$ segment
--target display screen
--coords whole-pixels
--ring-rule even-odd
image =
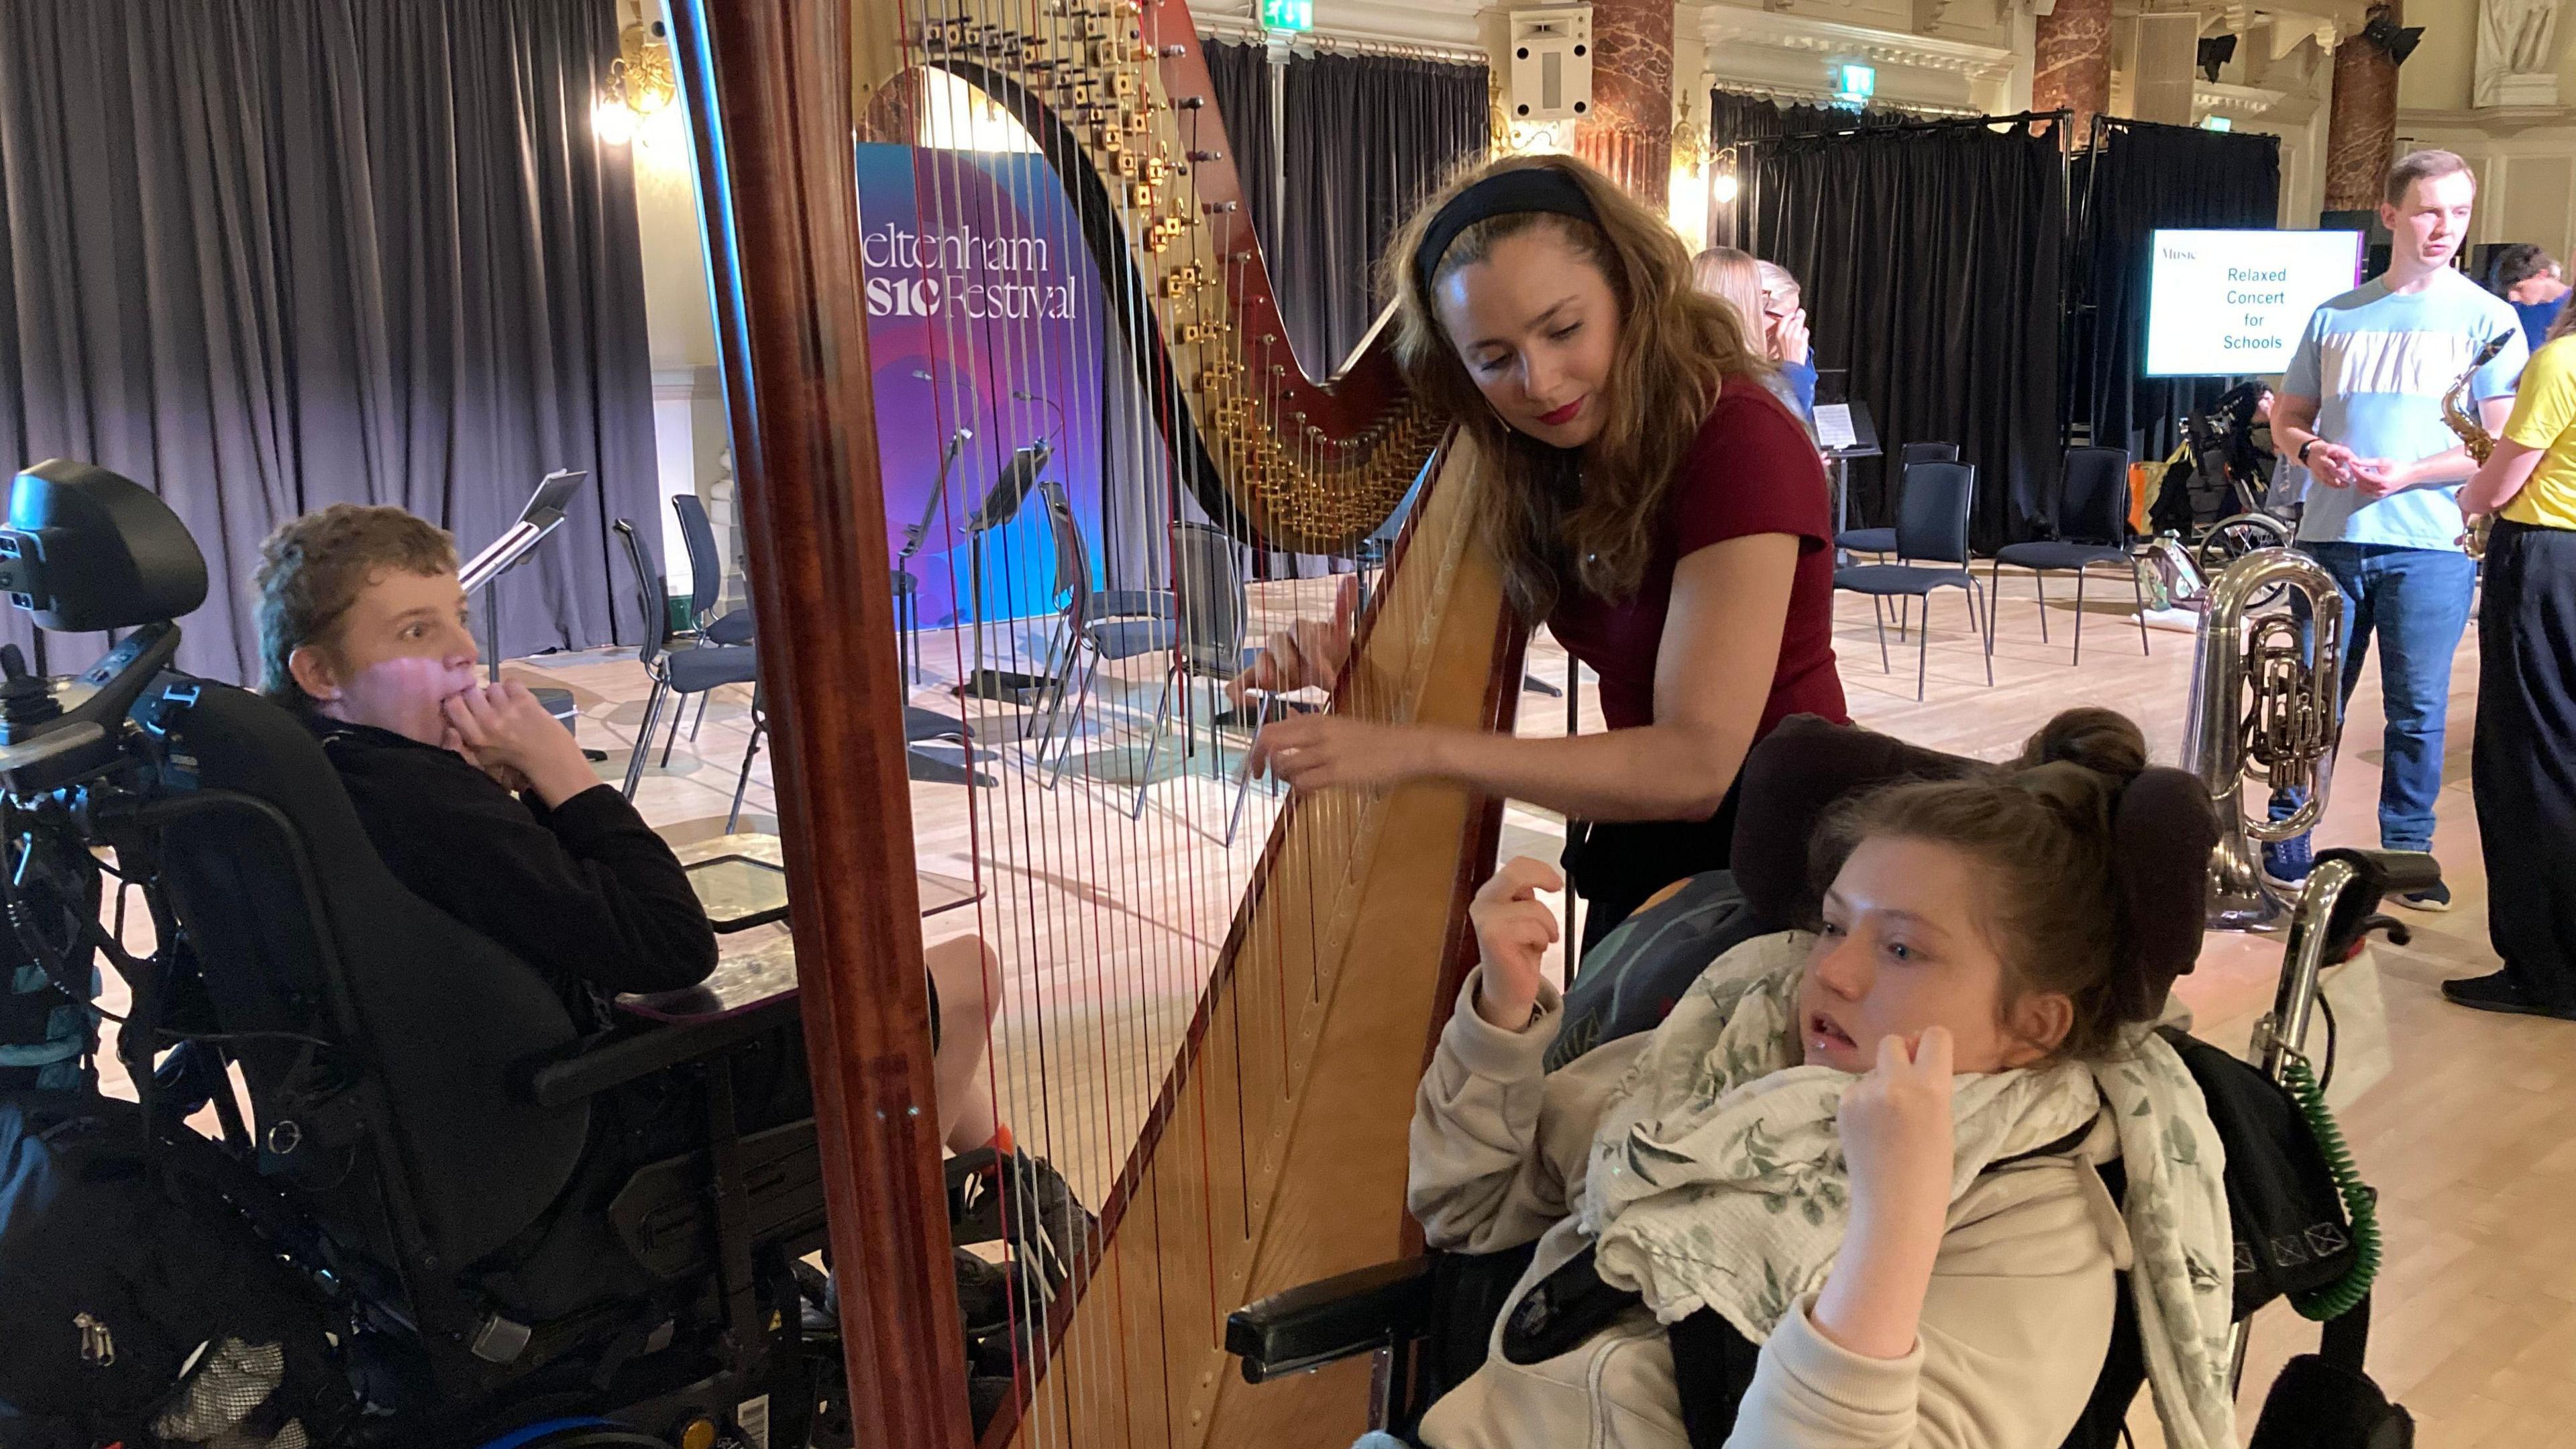
[[[2160,230],[2152,233],[2145,372],[2150,377],[2275,375],[2285,371],[2311,315],[2320,304],[2359,285],[2364,235],[2358,231]]]

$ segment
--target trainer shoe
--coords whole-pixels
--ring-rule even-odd
[[[2445,884],[2438,882],[2416,891],[2396,894],[2393,898],[2397,904],[2416,911],[2432,913],[2446,912],[2452,909],[2452,896]]]
[[[2565,1020],[2576,1020],[2576,1006],[2556,1006],[2532,1000],[2507,972],[2501,971],[2486,976],[2447,980],[2441,983],[2441,994],[2452,1003],[2475,1009],[2502,1013],[2532,1015]]]
[[[2266,875],[2278,882],[2295,883],[2305,880],[2313,868],[2312,835],[2304,833],[2288,840],[2264,844],[2262,852],[2262,866]]]

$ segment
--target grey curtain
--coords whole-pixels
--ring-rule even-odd
[[[1849,394],[1869,405],[1881,443],[1891,455],[1908,442],[1955,441],[1979,475],[1970,541],[1981,551],[2031,536],[2041,526],[2060,461],[2058,381],[2068,189],[2058,123],[1993,130],[1981,122],[1911,124],[1829,136],[1790,136],[1748,147],[1743,200],[1749,249],[1801,278],[1817,356],[1848,371]],[[1893,469],[1882,459],[1852,467],[1851,527],[1894,523]]]
[[[1213,101],[1224,126],[1231,155],[1243,184],[1256,235],[1267,256],[1276,256],[1273,211],[1277,160],[1272,110],[1274,72],[1266,46],[1208,40],[1201,45],[1211,79]]]
[[[2231,379],[2148,379],[2142,376],[2152,231],[2172,228],[2270,228],[2276,225],[2280,179],[2278,137],[2254,133],[2224,133],[2105,117],[2097,122],[2098,145],[2076,159],[2080,219],[2075,281],[2073,415],[2089,419],[2094,442],[2128,448],[2134,458],[2159,459],[2176,444],[2175,414],[2212,406]]]
[[[629,157],[592,139],[588,110],[619,36],[615,0],[0,0],[0,461],[13,468],[54,455],[90,459],[158,490],[195,533],[214,581],[207,604],[186,622],[185,666],[217,677],[256,679],[257,639],[247,591],[260,540],[277,521],[336,500],[400,505],[454,530],[469,554],[503,530],[543,473],[562,466],[593,473],[560,534],[500,587],[506,654],[635,638],[636,592],[613,553],[609,519],[628,515],[659,536],[640,250]],[[56,641],[55,668],[86,663],[91,641]],[[14,638],[26,638],[25,616],[3,610]]]
[[[1751,142],[1791,135],[1808,135],[1855,129],[1872,129],[1904,124],[1919,117],[1891,108],[1852,109],[1715,89],[1709,93],[1709,143],[1713,154]],[[1745,224],[1741,202],[1711,199],[1712,243],[1742,247]],[[1738,156],[1738,174],[1749,164]]]
[[[1281,148],[1285,195],[1294,201],[1277,221],[1273,258],[1285,320],[1300,361],[1315,375],[1330,373],[1362,339],[1379,311],[1374,272],[1385,244],[1419,201],[1462,164],[1483,157],[1489,145],[1488,68],[1392,57],[1325,55],[1297,58],[1285,70]]]

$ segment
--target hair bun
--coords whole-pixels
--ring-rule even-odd
[[[2059,763],[2075,765],[2123,784],[2145,770],[2147,763],[2146,743],[2135,722],[2116,712],[2099,706],[2065,710],[2052,718],[2027,740],[2015,767],[2026,770]]]

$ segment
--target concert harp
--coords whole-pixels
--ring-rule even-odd
[[[1509,729],[1524,635],[1470,526],[1482,504],[1475,456],[1403,392],[1382,337],[1333,378],[1313,379],[1287,344],[1189,12],[1178,0],[678,0],[673,45],[689,100],[753,591],[760,617],[798,624],[759,633],[856,1436],[863,1443],[963,1449],[973,1443],[934,1112],[916,884],[915,797],[907,785],[878,423],[918,404],[873,396],[853,140],[920,141],[926,112],[968,85],[1030,138],[1018,163],[1052,177],[1112,314],[1054,380],[1120,379],[1144,443],[1126,457],[1164,511],[1153,534],[1213,528],[1235,552],[1347,553],[1421,488],[1329,707],[1363,717]],[[1415,1084],[1473,952],[1465,902],[1493,864],[1500,804],[1439,783],[1279,801],[1241,849],[1208,845],[1235,781],[1206,764],[1207,778],[1116,780],[1113,751],[1062,741],[1083,763],[1048,791],[1004,731],[976,727],[976,748],[1001,752],[999,800],[919,806],[967,812],[958,838],[993,885],[976,912],[1005,965],[990,1076],[1020,1142],[1054,1160],[1099,1218],[1061,1292],[1021,1302],[1013,1324],[1011,1389],[980,1441],[987,1446],[1344,1446],[1367,1424],[1368,1370],[1360,1363],[1261,1388],[1244,1383],[1220,1347],[1226,1314],[1242,1302],[1406,1252],[1405,1138]],[[1176,543],[1161,558],[1180,637],[1223,613],[1221,589],[1179,567]],[[995,369],[1043,345],[982,321],[960,332]],[[917,204],[946,205],[967,160],[916,156]],[[1129,785],[1179,801],[1126,826]],[[1056,396],[1033,379],[1003,375],[991,394]],[[936,427],[1016,436],[959,410]],[[1228,749],[1212,698],[1204,724],[1213,759]],[[1293,607],[1329,615],[1330,584]]]

